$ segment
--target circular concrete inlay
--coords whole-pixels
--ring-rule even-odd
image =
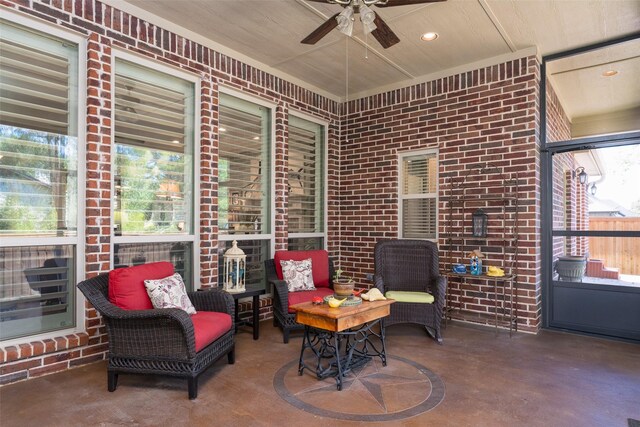
[[[318,416],[344,420],[361,421],[386,421],[399,420],[418,415],[434,408],[445,398],[445,387],[443,381],[434,373],[427,368],[410,360],[395,356],[387,356],[387,366],[383,367],[379,359],[375,358],[364,366],[350,373],[343,381],[343,391],[337,391],[335,378],[327,378],[319,381],[313,372],[305,370],[302,376],[297,375],[298,360],[291,361],[278,370],[274,378],[274,388],[281,397],[295,407]]]

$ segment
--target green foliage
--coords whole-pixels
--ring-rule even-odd
[[[71,207],[67,206],[67,195],[68,190],[77,191],[76,178],[74,174],[76,151],[75,140],[66,136],[10,126],[0,125],[0,198],[0,229],[9,232],[36,234],[40,232],[55,231],[60,223],[65,223],[65,214]]]
[[[165,151],[156,151],[141,147],[116,144],[116,174],[121,186],[117,194],[122,223],[122,232],[127,233],[161,233],[181,231],[181,225],[184,221],[186,206],[183,198],[185,167],[185,156],[180,153]],[[183,191],[175,191],[181,187]]]

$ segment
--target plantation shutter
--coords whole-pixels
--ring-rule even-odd
[[[114,128],[116,148],[116,175],[115,182],[116,202],[115,235],[187,234],[191,228],[191,217],[192,165],[194,109],[193,105],[194,89],[193,83],[117,58],[115,79]]]
[[[219,216],[221,233],[226,234],[230,232],[242,234],[262,234],[268,232],[269,216],[269,142],[270,138],[269,109],[225,94],[221,94],[219,132],[220,130],[220,146],[219,150],[220,162],[219,178],[220,198]]]
[[[437,229],[437,162],[436,153],[404,157],[402,161],[402,187],[401,191],[402,205],[402,238],[436,239]]]
[[[188,86],[181,84],[168,76],[164,79],[156,77],[143,68],[125,61],[118,60],[116,67],[117,72],[115,78],[115,138],[117,143],[140,146],[175,152],[184,152],[186,131],[189,123],[189,115],[187,99],[193,96],[188,91]]]
[[[0,40],[0,89],[1,123],[5,125],[63,135],[76,135],[75,112],[70,110],[70,99],[77,97],[77,86],[70,84],[70,75],[77,71],[77,64],[73,55],[77,55],[77,47],[55,40],[41,37],[30,39],[27,31],[19,30],[7,25],[2,25],[2,36]]]
[[[0,234],[29,235],[75,235],[77,212],[75,195],[77,191],[77,102],[78,46],[2,22],[0,26]]]
[[[311,233],[323,231],[323,196],[324,192],[322,174],[323,168],[323,126],[294,116],[289,116],[288,149],[288,233]]]

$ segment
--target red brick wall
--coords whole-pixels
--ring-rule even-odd
[[[456,175],[478,163],[491,163],[518,177],[522,184],[520,287],[521,329],[536,330],[540,324],[539,277],[539,181],[537,101],[538,65],[533,56],[349,102],[347,106],[338,103],[94,0],[0,0],[3,5],[87,36],[87,152],[86,269],[88,278],[109,269],[110,232],[111,128],[111,65],[112,48],[122,49],[201,76],[200,259],[202,283],[206,286],[217,277],[217,212],[218,114],[216,108],[220,84],[275,103],[275,132],[276,250],[286,247],[287,113],[301,111],[328,121],[328,250],[333,255],[340,255],[340,266],[366,285],[365,274],[373,271],[372,247],[380,237],[397,237],[397,152],[434,147],[440,149],[440,182],[441,188],[447,175]],[[0,384],[57,371],[104,358],[107,344],[105,330],[94,309],[87,304],[85,333],[2,348],[0,352]],[[262,299],[260,305],[261,320],[271,316],[271,299]],[[478,299],[479,310],[489,310],[487,299]],[[239,310],[246,316],[251,303],[242,303]],[[486,284],[479,284],[481,290],[487,293]]]
[[[202,287],[206,287],[217,280],[218,252],[217,204],[218,124],[217,104],[220,84],[275,104],[276,190],[276,250],[285,248],[287,239],[286,206],[287,184],[286,127],[287,113],[293,109],[328,121],[328,144],[329,198],[336,197],[338,183],[334,171],[338,163],[339,103],[217,52],[150,23],[94,0],[0,0],[1,5],[82,34],[87,38],[87,119],[86,138],[87,164],[85,269],[88,278],[110,270],[111,224],[111,77],[112,48],[118,48],[199,76],[201,80],[200,105],[201,122],[199,126],[201,151],[200,176],[200,271]],[[43,341],[29,341],[0,349],[0,384],[7,383],[66,369],[81,364],[104,359],[108,345],[105,328],[95,310],[88,303],[85,308],[85,332]],[[260,302],[260,319],[271,317],[271,301],[269,297]],[[331,228],[328,238],[330,252],[338,253],[336,233]],[[332,202],[329,206],[328,220],[331,227],[337,223],[337,213]],[[241,317],[247,317],[252,306],[250,302],[240,304]]]
[[[340,165],[341,181],[340,208],[341,268],[354,274],[360,285],[371,285],[364,281],[367,273],[373,273],[373,248],[378,239],[398,237],[398,153],[420,149],[439,148],[439,183],[441,196],[446,184],[446,178],[460,176],[479,165],[488,164],[499,168],[505,175],[517,177],[521,187],[520,206],[519,304],[521,329],[537,330],[540,320],[539,279],[539,164],[537,131],[538,65],[535,57],[528,57],[349,102],[347,108],[347,119],[344,123],[346,137],[342,144]],[[485,281],[463,286],[464,312],[492,313],[492,287]],[[439,201],[439,235],[445,233],[445,202]],[[440,237],[441,257],[444,239]]]
[[[575,161],[572,153],[555,154],[553,160],[553,228],[576,230],[588,230],[588,209],[587,186],[580,184],[575,172],[579,165]],[[547,80],[546,88],[547,108],[547,143],[571,140],[571,122],[553,88],[551,82]],[[588,250],[588,237],[555,237],[553,241],[553,254],[554,258],[565,255],[584,255]]]

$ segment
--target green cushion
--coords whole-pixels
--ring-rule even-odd
[[[434,302],[434,298],[431,294],[424,292],[393,291],[389,291],[385,293],[385,297],[395,300],[399,302],[424,303],[430,304]]]

